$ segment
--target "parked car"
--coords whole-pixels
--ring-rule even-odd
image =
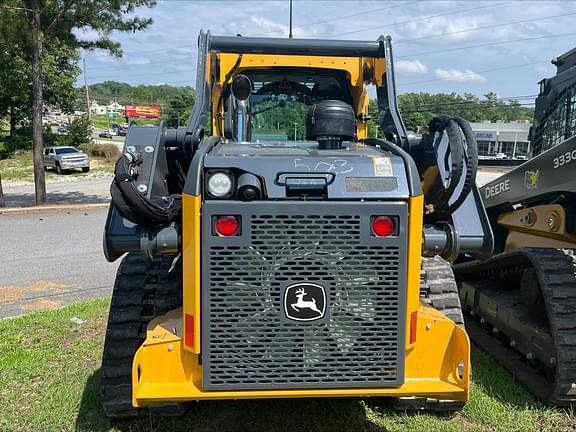
[[[45,149],[44,156],[44,166],[45,170],[50,169],[54,169],[58,174],[62,174],[64,171],[74,169],[80,169],[86,173],[90,171],[90,162],[88,156],[83,152],[73,147],[61,146],[56,147],[49,147]]]
[[[67,134],[68,132],[68,130],[64,127],[58,127],[57,130],[58,133],[61,134]]]
[[[100,133],[99,132],[99,137],[104,138],[108,138],[110,139],[114,136],[108,131],[104,131]]]

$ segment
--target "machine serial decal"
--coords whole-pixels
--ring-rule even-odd
[[[553,159],[553,168],[555,169],[567,164],[568,164],[576,160],[576,150],[572,150],[571,152],[566,152],[563,154]]]
[[[510,190],[510,179],[505,179],[504,181],[497,183],[494,185],[485,188],[485,197],[488,198],[496,196],[502,193]]]
[[[287,319],[298,321],[315,321],[323,318],[326,310],[326,295],[325,288],[319,285],[310,283],[299,283],[286,287],[284,295],[284,311]]]
[[[388,177],[393,176],[392,165],[390,157],[373,157],[374,169],[375,176],[386,176]]]
[[[535,171],[525,171],[524,184],[525,187],[529,189],[536,189],[538,185],[539,175],[540,174],[538,169]]]

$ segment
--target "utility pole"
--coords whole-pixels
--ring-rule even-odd
[[[88,120],[91,121],[91,109],[89,96],[89,92],[87,82],[86,64],[85,59],[86,58],[83,58],[83,62],[84,80],[86,97],[88,114]]]
[[[293,38],[292,25],[292,12],[293,8],[292,4],[292,0],[290,0],[289,3],[289,38]]]
[[[297,127],[298,123],[296,122],[294,122],[294,141],[298,140],[297,139]]]

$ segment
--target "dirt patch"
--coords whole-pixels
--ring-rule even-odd
[[[4,286],[0,288],[0,304],[12,304],[16,302],[21,299],[22,295],[24,294],[24,290],[22,288],[13,286]]]
[[[39,291],[43,291],[59,289],[63,289],[70,288],[70,285],[56,283],[45,281],[39,281],[34,283],[26,282],[28,290],[39,292]]]
[[[62,303],[62,302],[57,301],[53,301],[45,299],[37,299],[33,305],[23,305],[19,307],[22,310],[32,311],[53,308],[55,308],[63,304]]]

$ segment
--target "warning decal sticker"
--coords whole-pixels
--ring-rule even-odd
[[[373,157],[374,168],[375,176],[393,176],[392,166],[390,157]]]

